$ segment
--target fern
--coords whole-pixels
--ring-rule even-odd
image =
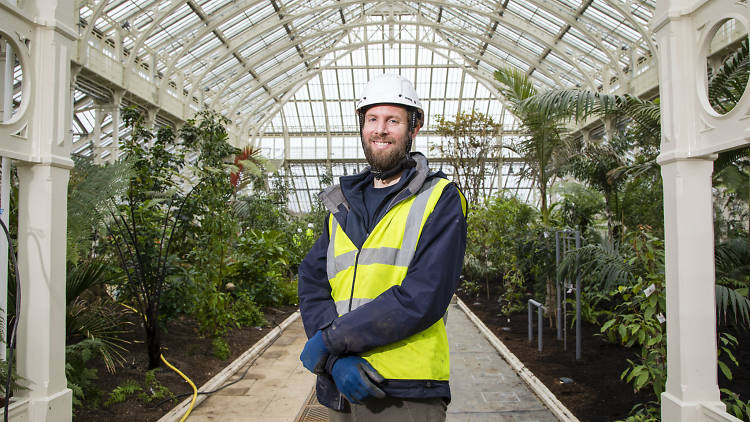
[[[101,341],[96,339],[86,339],[75,344],[66,346],[66,358],[65,371],[67,382],[73,393],[73,407],[90,406],[96,406],[98,402],[101,392],[97,387],[95,383],[98,377],[96,368],[91,368],[88,362],[95,356],[102,345]]]
[[[731,111],[744,93],[750,71],[748,43],[748,39],[744,38],[737,49],[730,55],[727,58],[711,77],[708,83],[708,94],[711,105],[718,111],[724,113]]]
[[[129,397],[143,390],[136,380],[128,379],[114,389],[110,394],[108,399],[104,402],[104,406],[106,407],[126,401]]]

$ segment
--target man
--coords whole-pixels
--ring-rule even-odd
[[[305,367],[318,375],[316,390],[319,403],[329,407],[329,421],[443,421],[450,397],[449,380],[449,356],[444,317],[462,268],[466,236],[466,201],[458,189],[440,172],[430,172],[424,155],[410,152],[413,141],[425,121],[422,106],[409,80],[393,75],[382,75],[368,83],[356,106],[362,144],[369,167],[357,175],[341,177],[340,184],[328,188],[319,195],[329,212],[324,232],[300,265],[299,274],[300,309],[308,340],[300,357]]]

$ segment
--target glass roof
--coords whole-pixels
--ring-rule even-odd
[[[488,1],[462,0],[405,1],[297,0],[208,0],[168,1],[138,0],[82,0],[79,9],[80,43],[90,45],[128,70],[135,69],[142,79],[123,78],[126,84],[149,83],[179,99],[193,110],[210,106],[230,118],[241,143],[248,142],[261,146],[269,158],[282,160],[297,189],[316,191],[318,186],[306,179],[319,176],[321,170],[311,171],[313,164],[334,172],[334,177],[355,170],[361,157],[354,113],[354,99],[370,77],[385,72],[402,74],[413,81],[425,107],[429,123],[420,136],[429,156],[429,145],[438,141],[430,125],[435,115],[453,116],[459,111],[475,109],[503,121],[508,131],[502,136],[513,136],[513,118],[505,113],[493,74],[498,68],[512,66],[525,71],[540,89],[574,87],[610,91],[632,77],[637,64],[652,63],[655,42],[647,29],[654,12],[654,1],[584,0],[510,0]],[[82,71],[76,95],[75,139],[90,141],[96,104],[106,104],[113,90]],[[90,142],[76,142],[75,151],[84,154],[96,153]],[[104,113],[102,134],[111,133],[111,119]],[[300,199],[298,209],[307,208]],[[337,168],[331,160],[343,163]]]

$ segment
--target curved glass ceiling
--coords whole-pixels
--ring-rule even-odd
[[[77,121],[73,124],[78,140],[91,141],[94,109],[111,101],[114,91],[125,90],[125,101],[145,100],[144,108],[158,110],[161,104],[144,94],[129,96],[128,91],[138,93],[138,86],[152,86],[155,99],[166,93],[192,111],[209,106],[231,118],[238,143],[252,142],[261,146],[270,158],[282,160],[288,166],[298,159],[325,162],[329,171],[337,161],[361,161],[353,101],[368,79],[382,72],[399,73],[411,79],[422,99],[429,122],[416,147],[429,154],[429,144],[441,141],[432,135],[430,123],[436,114],[451,116],[460,110],[476,109],[504,123],[505,136],[513,136],[514,119],[504,111],[492,73],[499,68],[511,66],[524,70],[540,89],[578,87],[609,92],[629,90],[631,81],[653,63],[654,41],[647,28],[654,11],[654,1],[610,0],[390,1],[369,2],[341,0],[259,0],[241,1],[219,0],[158,1],[137,0],[83,0],[79,9],[79,62],[91,72],[80,72],[76,97]],[[107,134],[112,132],[109,114],[103,113],[102,141],[79,142],[73,147],[77,153],[107,155]],[[109,60],[122,74],[121,80],[105,83],[97,75],[98,63]],[[158,114],[157,119],[178,122],[182,116]]]

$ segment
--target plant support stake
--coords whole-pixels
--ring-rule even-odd
[[[533,328],[532,307],[537,307],[538,344],[538,351],[541,353],[543,349],[543,313],[546,309],[542,304],[532,299],[528,299],[528,334],[529,342],[533,342]]]

